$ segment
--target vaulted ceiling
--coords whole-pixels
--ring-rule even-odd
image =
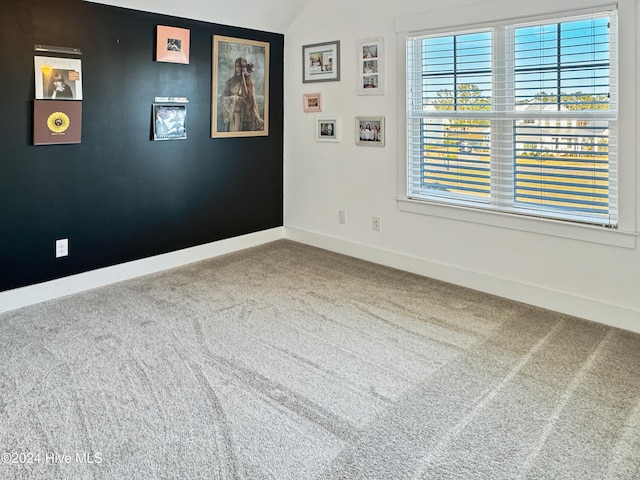
[[[311,0],[168,0],[87,0],[104,4],[198,20],[221,24],[248,28],[278,33],[284,33],[299,14]]]

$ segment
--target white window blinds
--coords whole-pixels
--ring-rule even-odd
[[[432,35],[420,34],[407,36],[407,194],[408,198],[617,227],[617,169],[616,126],[617,120],[615,11],[602,13],[533,23],[505,25],[471,31]]]

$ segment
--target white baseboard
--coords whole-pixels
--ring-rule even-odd
[[[592,299],[493,276],[449,265],[434,262],[400,253],[348,241],[290,227],[285,227],[284,237],[291,240],[402,270],[506,298],[618,328],[640,333],[640,311],[625,306],[615,305]]]
[[[203,260],[284,238],[424,276],[589,320],[614,327],[640,333],[640,311],[630,308],[509,280],[430,261],[391,251],[289,227],[278,227],[272,229],[240,236],[105,268],[0,293],[0,313],[41,302]]]
[[[6,291],[0,293],[0,313],[18,308],[114,283],[203,260],[277,240],[283,238],[284,230],[282,226],[271,229],[222,240],[122,264],[103,268],[47,282]]]

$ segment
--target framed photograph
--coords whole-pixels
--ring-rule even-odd
[[[82,84],[81,61],[80,59],[34,56],[35,78],[35,98],[40,99],[63,100],[82,100]]]
[[[321,142],[340,142],[340,132],[339,117],[333,116],[320,116],[316,118],[316,141]]]
[[[227,137],[267,136],[269,132],[268,126],[269,112],[269,72],[270,46],[268,42],[257,41],[213,35],[212,86],[212,138]]]
[[[357,93],[360,95],[379,95],[384,94],[385,79],[384,72],[384,45],[382,37],[359,40],[357,49],[358,73],[356,77],[357,85]]]
[[[153,104],[153,140],[175,140],[187,138],[186,105],[164,104]]]
[[[331,42],[321,43],[306,45],[302,47],[303,63],[303,83],[334,81],[340,81],[340,41],[333,41]]]
[[[190,39],[190,30],[182,28],[158,25],[157,30],[156,61],[165,62],[187,64],[189,63]]]
[[[385,145],[385,134],[384,116],[362,116],[355,119],[356,137],[356,144],[366,146],[379,146],[381,147]]]
[[[303,95],[303,104],[304,112],[322,112],[322,93],[310,93]]]

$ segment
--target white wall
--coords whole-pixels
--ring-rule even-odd
[[[427,2],[423,0],[367,1],[312,0],[285,33],[285,226],[288,237],[322,247],[596,321],[640,332],[640,258],[635,233],[639,224],[637,197],[638,175],[635,130],[638,114],[635,98],[635,84],[638,43],[635,34],[637,21],[636,0],[623,0],[623,60],[620,91],[626,97],[621,113],[621,150],[622,228],[628,235],[577,228],[570,232],[557,230],[555,224],[529,223],[503,216],[487,226],[481,217],[445,210],[430,216],[399,210],[398,152],[399,98],[397,39],[394,25],[410,24],[418,18],[469,25],[481,17],[507,18],[521,16],[525,2],[469,0],[450,0],[446,2]],[[382,96],[357,96],[356,91],[356,53],[357,39],[384,36],[386,59],[386,94]],[[334,40],[341,40],[341,82],[302,84],[302,45]],[[314,92],[323,93],[323,114],[339,114],[342,124],[342,143],[319,143],[314,140],[314,114],[302,112],[302,94]],[[357,115],[385,115],[387,127],[387,145],[383,148],[355,146],[355,119]],[[525,4],[529,12],[567,11],[599,3],[591,0],[540,0]],[[381,232],[371,231],[371,216],[381,217]],[[347,211],[347,224],[338,224],[338,209]],[[539,225],[547,234],[532,233]]]
[[[271,0],[267,2],[263,0],[250,0],[243,2],[237,2],[225,0],[182,0],[178,2],[171,0],[84,0],[98,3],[191,19],[214,23],[279,33],[284,33],[291,23],[309,0]]]

